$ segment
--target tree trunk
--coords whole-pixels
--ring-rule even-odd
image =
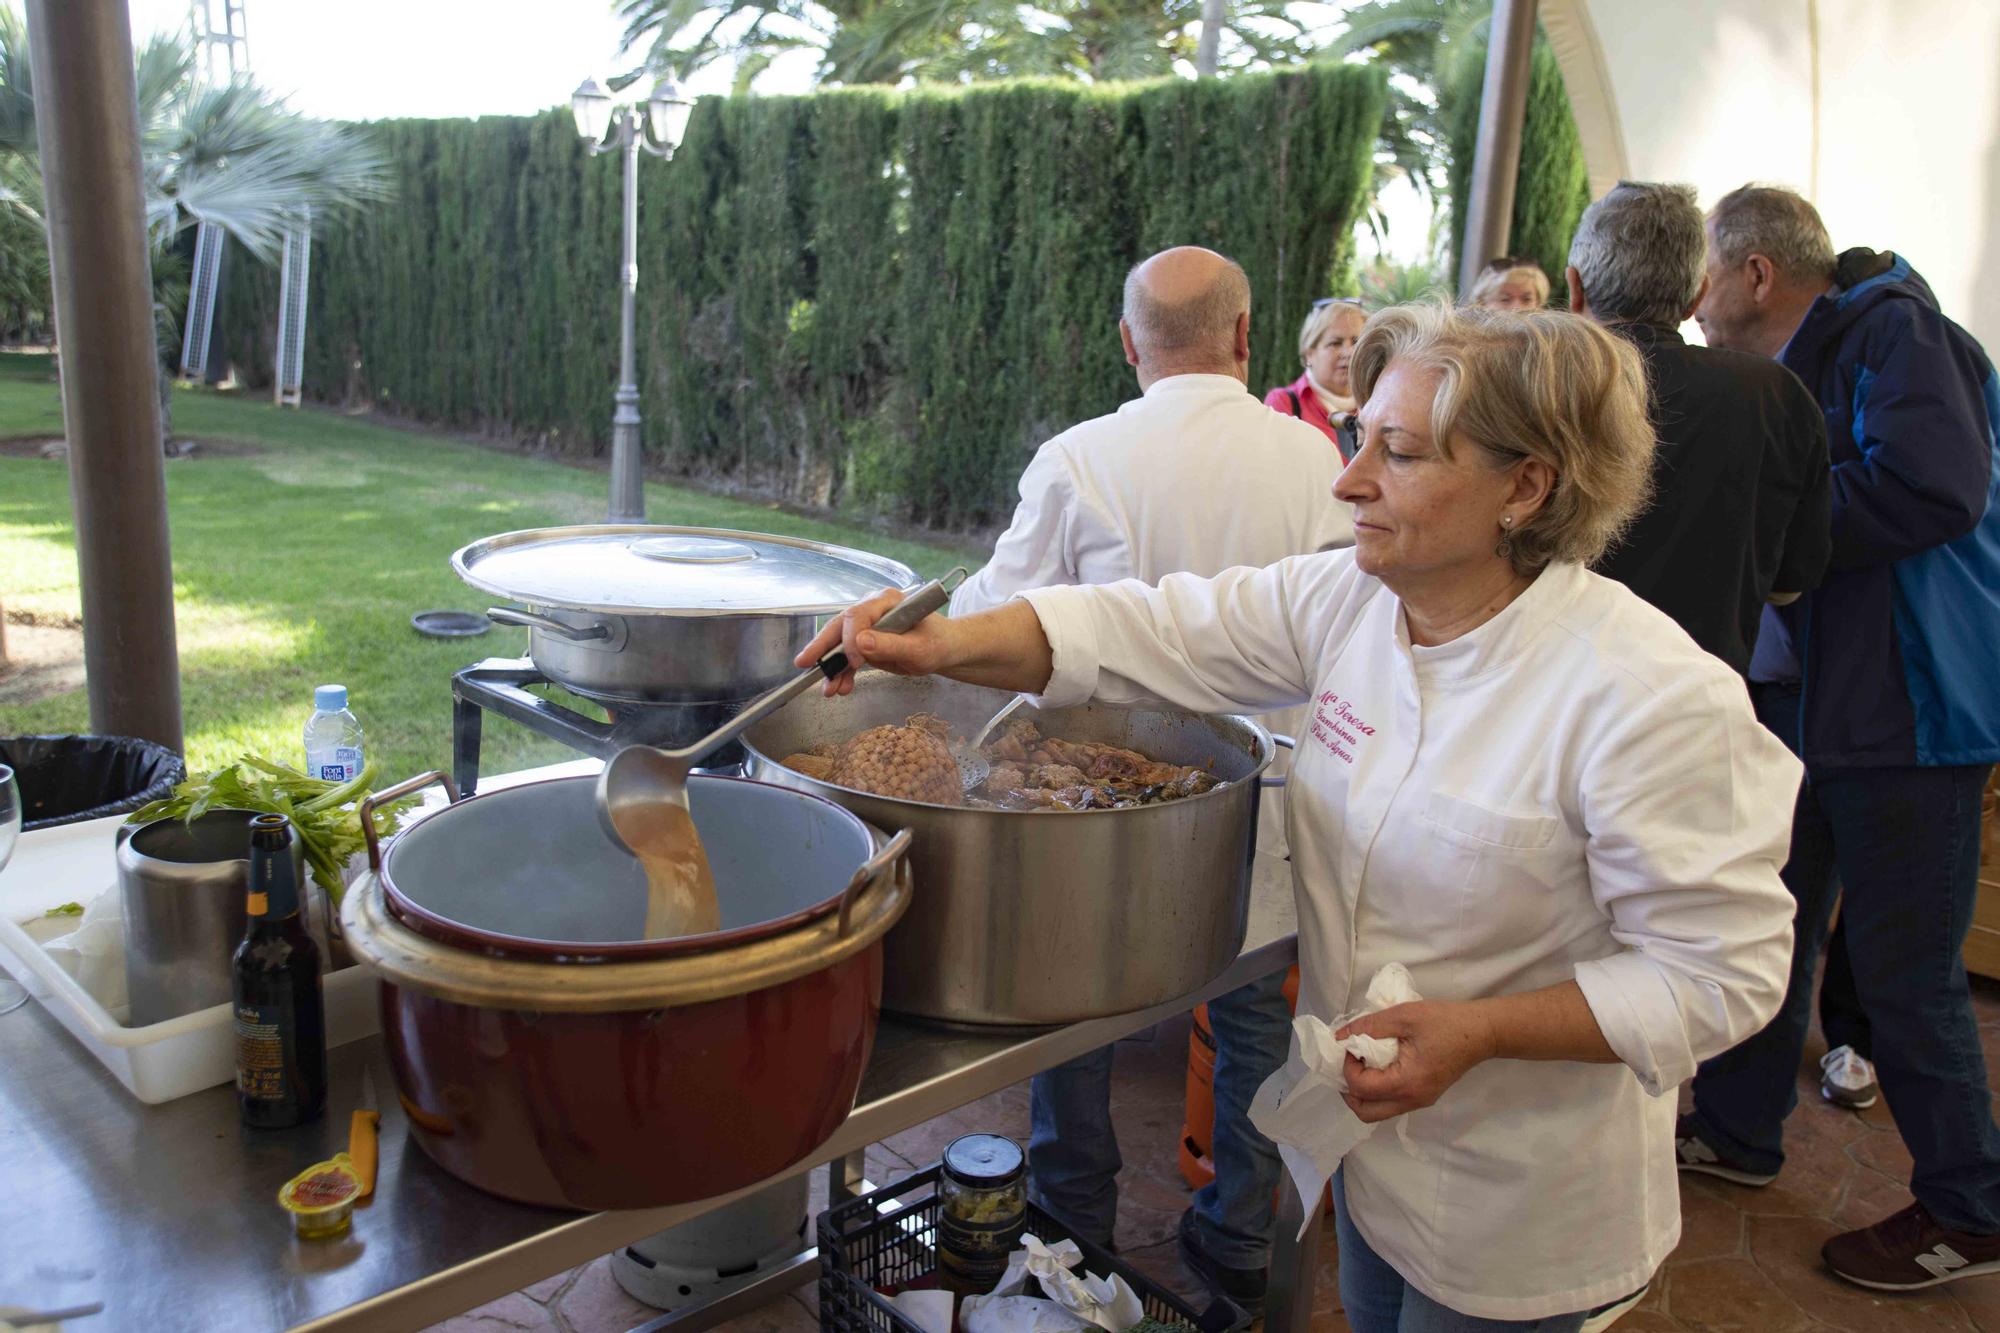
[[[1196,69],[1198,77],[1212,77],[1217,73],[1220,35],[1225,19],[1226,0],[1202,0],[1202,25],[1196,52]]]

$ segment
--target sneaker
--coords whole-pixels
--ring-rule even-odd
[[[1824,1099],[1844,1108],[1859,1110],[1872,1106],[1879,1100],[1876,1073],[1873,1063],[1859,1056],[1849,1045],[1841,1045],[1827,1052],[1820,1062],[1823,1073],[1821,1091]]]
[[[1610,1328],[1624,1315],[1632,1310],[1646,1295],[1650,1287],[1650,1282],[1626,1296],[1597,1307],[1589,1312],[1578,1333],[1602,1333]]]
[[[1952,1231],[1939,1225],[1919,1202],[1872,1226],[1838,1235],[1826,1242],[1820,1253],[1833,1274],[1856,1285],[1878,1290],[1909,1290],[1933,1286],[1963,1278],[2000,1271],[2000,1236],[1981,1236]]]
[[[1182,1258],[1214,1291],[1233,1302],[1255,1319],[1264,1313],[1268,1284],[1265,1268],[1248,1269],[1225,1266],[1209,1255],[1202,1245],[1193,1209],[1189,1208],[1181,1214],[1178,1227],[1179,1250]]]
[[[1707,1174],[1738,1184],[1753,1187],[1766,1186],[1776,1179],[1776,1173],[1761,1173],[1726,1158],[1696,1132],[1692,1116],[1683,1116],[1678,1120],[1675,1133],[1677,1165],[1680,1170]]]

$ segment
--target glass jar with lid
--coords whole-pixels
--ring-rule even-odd
[[[986,1294],[1004,1274],[1009,1256],[1019,1245],[1026,1223],[1026,1164],[1022,1147],[1002,1135],[976,1134],[960,1137],[948,1145],[943,1155],[937,1189],[940,1203],[937,1231],[937,1254],[942,1285],[961,1295]]]

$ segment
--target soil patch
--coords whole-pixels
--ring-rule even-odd
[[[259,446],[239,442],[199,438],[178,438],[173,441],[167,456],[170,461],[255,457],[267,452]],[[0,440],[0,457],[60,460],[66,457],[67,447],[63,437],[45,436],[26,436]]]
[[[17,622],[11,616],[4,626],[4,658],[0,658],[0,705],[25,705],[82,688],[85,683],[83,632],[77,625],[29,623],[25,615]]]

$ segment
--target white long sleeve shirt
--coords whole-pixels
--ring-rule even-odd
[[[956,590],[949,606],[955,616],[991,609],[1032,588],[1099,584],[1134,578],[1150,584],[1176,572],[1210,577],[1235,566],[1256,566],[1353,542],[1352,508],[1331,495],[1342,462],[1333,444],[1317,428],[1267,407],[1231,375],[1191,374],[1161,378],[1113,413],[1075,426],[1043,444],[1022,476],[1016,513],[986,566]],[[1302,708],[1263,716],[1271,730],[1291,735],[1303,721]],[[1283,855],[1282,839],[1265,836],[1261,844]]]
[[[1680,1234],[1671,1094],[1699,1062],[1753,1034],[1775,1013],[1788,981],[1793,903],[1779,879],[1802,767],[1754,717],[1742,682],[1669,620],[1620,585],[1574,566],[1553,565],[1497,617],[1449,644],[1412,645],[1399,600],[1342,551],[1219,576],[1028,592],[1055,654],[1048,704],[1164,702],[1197,711],[1263,711],[1311,699],[1287,800],[1303,976],[1299,1010],[1330,1021],[1357,1007],[1370,976],[1399,960],[1427,999],[1470,1001],[1576,980],[1620,1065],[1492,1060],[1475,1067],[1433,1106],[1409,1115],[1409,1138],[1378,1132],[1346,1157],[1343,1177],[1357,1227],[1407,1281],[1450,1308],[1484,1318],[1526,1320],[1586,1309],[1638,1288],[1670,1253]]]

